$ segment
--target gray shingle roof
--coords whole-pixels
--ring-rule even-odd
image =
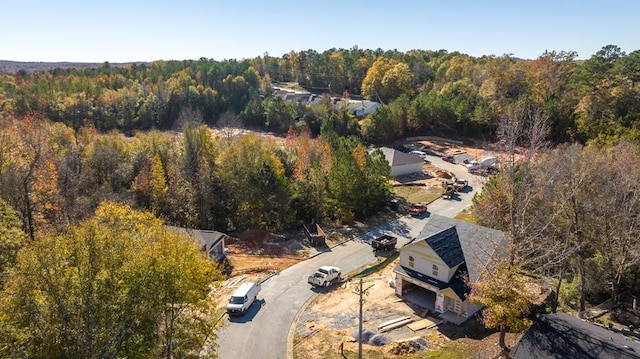
[[[420,163],[424,163],[424,160],[419,156],[415,154],[409,154],[403,153],[394,149],[386,147],[381,147],[380,150],[382,151],[390,166],[397,166],[409,164]]]
[[[216,246],[222,242],[227,235],[221,232],[210,230],[202,230],[192,229],[180,227],[168,226],[168,228],[183,235],[187,235],[193,237],[195,241],[198,245],[202,251],[205,251],[208,255],[212,249]]]
[[[510,355],[515,359],[544,359],[567,358],[605,359],[609,358],[622,359],[635,359],[640,358],[640,342],[613,331],[583,320],[572,315],[564,313],[550,314],[540,315],[534,323],[526,332],[518,344],[511,350]]]
[[[465,259],[455,225],[444,230],[431,235],[424,239],[449,268],[453,268],[460,264],[464,263]]]
[[[443,247],[439,250],[442,252],[448,248],[451,248],[452,253],[445,253],[441,254],[436,251],[443,260],[452,263],[460,260],[460,254],[454,246],[456,238],[461,249],[463,258],[468,270],[469,279],[473,282],[478,280],[481,272],[480,268],[489,265],[494,258],[504,256],[504,251],[506,247],[506,239],[503,233],[497,230],[458,220],[433,214],[431,214],[421,232],[416,238],[415,242],[428,239],[432,235],[438,234],[441,238],[437,241],[437,245]],[[447,238],[454,243],[452,244],[444,243]],[[455,239],[449,231],[452,231],[456,233]]]

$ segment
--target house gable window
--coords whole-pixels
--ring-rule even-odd
[[[439,269],[437,265],[435,264],[433,264],[432,267],[432,275],[436,277],[438,276],[438,273]]]
[[[415,260],[413,256],[409,256],[408,258],[409,262],[409,267],[414,267],[414,264]]]

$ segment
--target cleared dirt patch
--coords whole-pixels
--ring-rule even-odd
[[[413,306],[395,295],[395,289],[389,285],[397,259],[379,271],[368,276],[363,279],[363,330],[363,358],[404,358],[413,356],[423,358],[466,358],[474,355],[478,358],[495,358],[501,352],[496,344],[498,339],[495,332],[484,328],[474,317],[460,326],[444,323],[432,328],[423,328],[415,331],[406,326],[382,332],[377,327],[383,323],[401,317],[408,316],[417,321],[424,319],[421,309]],[[294,359],[341,358],[339,347],[342,344],[346,358],[357,358],[358,342],[354,339],[358,334],[359,306],[359,280],[355,279],[341,286],[317,295],[299,316],[294,333]],[[519,338],[520,334],[509,334],[507,338],[508,345],[514,345]]]

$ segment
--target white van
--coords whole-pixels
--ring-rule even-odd
[[[426,153],[422,151],[416,150],[414,150],[409,153],[411,154],[415,154],[422,158],[423,159],[425,159],[426,155]]]
[[[251,282],[247,282],[242,284],[233,294],[229,300],[229,302],[227,305],[227,313],[230,315],[243,315],[249,308],[254,301],[255,301],[256,297],[260,290],[260,286],[255,283]]]

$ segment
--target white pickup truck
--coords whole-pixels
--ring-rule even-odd
[[[308,283],[316,287],[329,287],[331,284],[339,282],[341,273],[339,268],[334,266],[322,266],[312,275],[308,276]]]

